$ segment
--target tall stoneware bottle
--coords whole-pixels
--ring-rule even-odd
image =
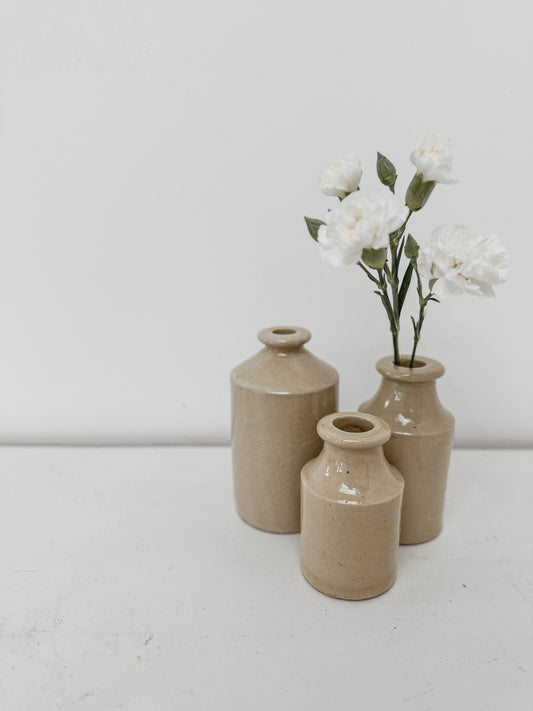
[[[395,366],[392,357],[386,357],[379,360],[375,366],[383,378],[380,387],[374,397],[360,406],[360,410],[379,416],[389,424],[392,433],[391,438],[385,446],[385,454],[388,460],[401,471],[405,481],[405,489],[403,498],[400,543],[413,544],[429,541],[441,533],[448,470],[453,436],[454,418],[441,404],[436,391],[436,380],[444,374],[444,367],[438,361],[420,356],[412,369],[406,366],[410,360],[406,357],[401,359],[406,365]]]
[[[255,355],[234,369],[231,375],[232,407],[232,446],[235,500],[238,513],[248,523],[262,530],[278,533],[291,533],[300,531],[300,472],[303,465],[320,451],[321,443],[315,427],[322,416],[337,410],[338,374],[334,368],[312,355],[303,345],[312,337],[307,329],[296,327],[271,327],[261,331],[257,336],[265,347]]]
[[[387,424],[375,416],[359,413],[338,413],[324,417],[318,424],[318,433],[325,443],[320,455],[302,469],[302,512],[301,567],[303,575],[312,586],[330,596],[353,600],[374,597],[388,590],[396,580],[403,481],[397,470],[388,463],[384,455],[383,446],[391,435]]]

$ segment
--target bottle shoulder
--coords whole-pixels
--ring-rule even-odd
[[[381,447],[378,451],[366,455],[362,452],[350,453],[345,457],[341,452],[338,456],[331,456],[322,451],[320,455],[306,464],[302,470],[302,482],[314,495],[331,502],[363,507],[369,505],[373,506],[389,502],[402,494],[404,485],[402,475],[385,459]]]
[[[231,374],[231,381],[233,385],[245,389],[263,393],[278,394],[303,394],[322,390],[338,385],[338,373],[332,366],[318,358],[304,348],[284,353],[265,348],[234,368]]]
[[[454,429],[454,417],[440,402],[434,383],[427,386],[406,385],[390,381],[384,381],[379,388],[375,396],[360,405],[360,411],[370,413],[383,419],[390,427],[393,434],[418,435],[418,436],[433,435]]]

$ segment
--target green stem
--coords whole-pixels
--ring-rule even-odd
[[[398,333],[393,332],[392,336],[393,342],[394,360],[394,364],[396,365],[400,365],[400,357],[398,339]]]
[[[394,359],[394,363],[398,365],[400,361],[399,348],[399,320],[397,315],[398,311],[397,306],[394,301],[394,292],[391,281],[391,273],[386,264],[384,270],[377,270],[380,276],[382,295],[382,300],[389,316],[390,330],[392,335]],[[391,303],[388,292],[387,284],[387,280],[391,283],[391,287],[393,302]],[[387,279],[384,277],[386,273]]]
[[[375,278],[372,274],[364,265],[360,260],[357,264],[363,270],[370,280],[378,286],[380,286],[380,283],[377,278]]]
[[[398,296],[398,288],[399,284],[398,273],[399,262],[397,252],[397,247],[391,248],[392,274],[391,285],[391,289],[393,300],[393,306],[394,312],[398,319],[398,327],[399,325],[399,319]]]
[[[387,280],[391,273],[385,265],[385,269],[378,269],[378,278],[376,278],[362,262],[358,262],[358,266],[363,270],[368,277],[379,289],[374,292],[379,295],[388,316],[393,342],[394,356],[394,363],[399,362],[398,333],[398,323],[389,297],[387,285]]]
[[[414,325],[414,334],[413,347],[409,367],[411,370],[414,366],[416,352],[418,344],[420,340],[420,333],[418,329],[421,329],[422,324],[424,316],[423,315],[423,309],[421,308],[419,317],[419,321]]]
[[[405,231],[406,226],[412,214],[412,210],[409,210],[408,214],[402,226],[393,235],[390,240],[391,265],[391,269],[386,271],[388,280],[391,286],[392,304],[392,308],[395,324],[395,331],[393,331],[394,365],[400,365],[399,344],[398,345],[400,326],[399,289],[399,270],[403,247],[403,243],[399,251],[399,246]]]
[[[414,366],[415,356],[419,339],[415,338],[411,357],[409,367],[411,370]]]
[[[398,268],[397,247],[391,245],[391,271],[388,275],[391,288],[392,300],[392,309],[394,317],[396,330],[393,333],[394,365],[400,365],[399,345],[398,342],[400,326],[399,301],[398,298]]]
[[[377,270],[380,278],[376,278],[362,262],[358,262],[358,266],[365,272],[368,277],[378,288],[376,292],[380,297],[388,316],[392,335],[394,358],[394,364],[400,365],[399,339],[400,323],[399,288],[399,270],[403,247],[402,239],[407,224],[413,212],[409,210],[407,217],[401,227],[390,236],[389,244],[391,256],[391,269],[386,262],[384,268]],[[389,297],[387,282],[391,285],[391,297]]]
[[[429,301],[433,296],[431,290],[425,298],[423,295],[423,287],[418,267],[417,260],[412,260],[414,270],[417,278],[417,290],[419,298],[419,312],[418,321],[415,322],[414,317],[412,320],[414,330],[413,347],[409,367],[412,368],[414,367],[415,358],[417,347],[421,337],[421,331],[425,315],[425,309]]]

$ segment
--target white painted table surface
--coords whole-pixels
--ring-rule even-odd
[[[299,571],[299,535],[269,535],[247,526],[237,517],[233,505],[229,448],[6,448],[0,449],[0,510],[2,575],[0,589],[0,711],[76,709],[146,711],[231,709],[236,711],[380,709],[517,711],[533,708],[533,563],[533,453],[524,451],[454,451],[450,475],[444,533],[429,544],[401,548],[397,583],[385,596],[362,602],[338,601],[322,595],[306,584]]]

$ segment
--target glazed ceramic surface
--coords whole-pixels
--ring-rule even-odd
[[[320,456],[305,465],[301,473],[302,503],[301,568],[304,576],[311,585],[326,594],[334,597],[353,600],[374,597],[388,590],[396,580],[403,481],[398,471],[388,463],[384,455],[383,446],[390,438],[390,430],[387,424],[375,416],[359,413],[337,413],[324,417],[318,424],[318,432],[324,443]]]
[[[232,401],[232,446],[235,500],[238,513],[248,523],[263,530],[279,533],[291,533],[300,531],[300,472],[303,465],[320,451],[322,443],[315,427],[322,416],[337,410],[338,374],[334,368],[312,355],[303,345],[312,337],[308,330],[297,327],[275,327],[265,329],[257,336],[265,346],[259,353],[235,368],[231,375]]]
[[[416,360],[417,367],[395,366],[392,357],[384,357],[375,365],[382,378],[380,388],[374,397],[360,406],[360,410],[379,416],[391,427],[391,438],[385,446],[385,454],[388,460],[401,471],[405,481],[405,489],[403,498],[400,543],[405,544],[421,543],[432,539],[441,533],[448,468],[453,438],[454,418],[440,403],[436,388],[436,380],[444,374],[444,367],[438,361],[420,356]],[[406,356],[402,361],[408,362]]]

